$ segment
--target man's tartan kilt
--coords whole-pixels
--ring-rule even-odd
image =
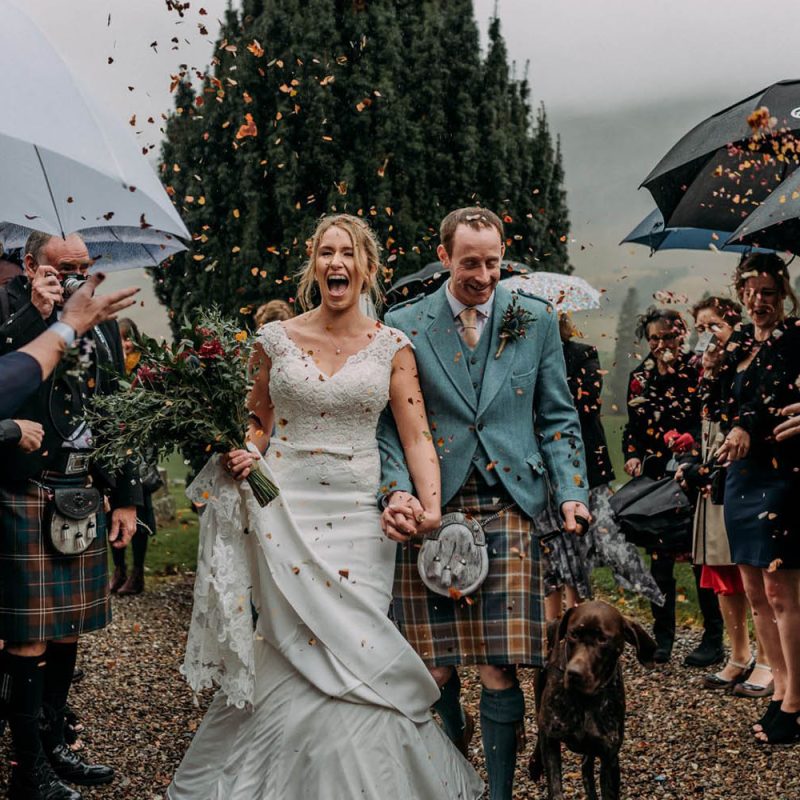
[[[456,665],[498,665],[542,666],[544,658],[545,632],[539,540],[532,536],[531,521],[514,506],[486,527],[489,556],[489,571],[486,580],[475,593],[457,600],[430,592],[420,578],[417,568],[418,545],[399,547],[392,605],[393,616],[401,631],[428,667]],[[444,513],[463,511],[481,520],[497,512],[512,501],[502,487],[489,487],[473,473],[458,495],[445,507]]]
[[[30,481],[24,484],[0,486],[0,639],[11,642],[47,641],[78,635],[105,627],[110,620],[111,612],[108,589],[105,516],[101,511],[97,516],[97,536],[88,549],[79,555],[68,556],[58,553],[50,542],[46,528],[48,499],[46,491]]]

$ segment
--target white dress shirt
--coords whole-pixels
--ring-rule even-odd
[[[474,306],[477,312],[476,324],[479,339],[491,316],[493,308],[495,293],[493,292],[488,301],[480,305]],[[463,337],[463,324],[459,316],[463,310],[469,307],[464,304],[453,295],[450,289],[449,282],[446,286],[446,294],[448,302],[451,308],[458,333]]]

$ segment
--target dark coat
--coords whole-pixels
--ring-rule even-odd
[[[573,341],[566,341],[563,346],[568,382],[578,414],[586,459],[588,484],[590,489],[613,481],[615,476],[601,419],[601,396],[603,381],[597,349],[593,346]]]
[[[786,419],[776,414],[781,408],[800,401],[800,319],[788,318],[776,328],[772,335],[761,346],[744,374],[741,390],[737,399],[734,389],[738,366],[751,353],[754,343],[754,328],[752,324],[743,325],[733,333],[726,346],[725,355],[716,381],[710,382],[707,397],[709,412],[719,419],[721,430],[726,433],[738,425],[751,435],[750,458],[778,468],[792,469],[800,465],[800,438],[794,437],[780,443],[774,441],[772,434],[774,427]]]
[[[652,477],[662,477],[673,454],[664,442],[664,434],[675,429],[679,434],[690,433],[699,444],[701,423],[701,402],[698,370],[685,355],[675,361],[674,370],[664,375],[659,374],[654,357],[648,356],[629,376],[627,399],[628,420],[623,433],[623,451],[625,460],[636,458],[644,461],[644,472]]]
[[[79,377],[69,374],[62,363],[21,406],[16,413],[17,418],[40,422],[45,430],[41,448],[33,453],[25,453],[17,447],[5,448],[0,461],[0,480],[3,484],[16,483],[40,475],[42,471],[51,468],[63,452],[61,444],[79,426],[86,397],[95,392],[108,395],[118,389],[118,375],[124,372],[124,356],[118,327],[115,322],[105,322],[96,327],[84,338],[94,338],[95,345],[89,377]],[[0,354],[17,350],[39,336],[57,318],[55,313],[46,321],[30,301],[30,286],[25,276],[19,276],[0,289],[8,293],[10,317],[0,313]],[[92,473],[100,486],[109,489],[113,507],[134,506],[143,502],[137,466],[131,461],[119,474],[111,475],[95,466]]]

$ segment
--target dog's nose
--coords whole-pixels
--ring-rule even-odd
[[[568,685],[577,687],[582,685],[584,681],[584,676],[583,672],[578,665],[567,665],[565,677]]]

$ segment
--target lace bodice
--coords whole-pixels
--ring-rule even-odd
[[[388,402],[392,360],[397,351],[411,342],[402,331],[377,323],[375,334],[370,343],[357,353],[349,357],[343,366],[332,376],[325,375],[315,363],[290,337],[282,323],[277,320],[260,328],[258,339],[271,361],[269,390],[274,409],[275,429],[272,450],[282,442],[299,449],[339,450],[358,450],[376,447],[375,435],[379,416]]]

